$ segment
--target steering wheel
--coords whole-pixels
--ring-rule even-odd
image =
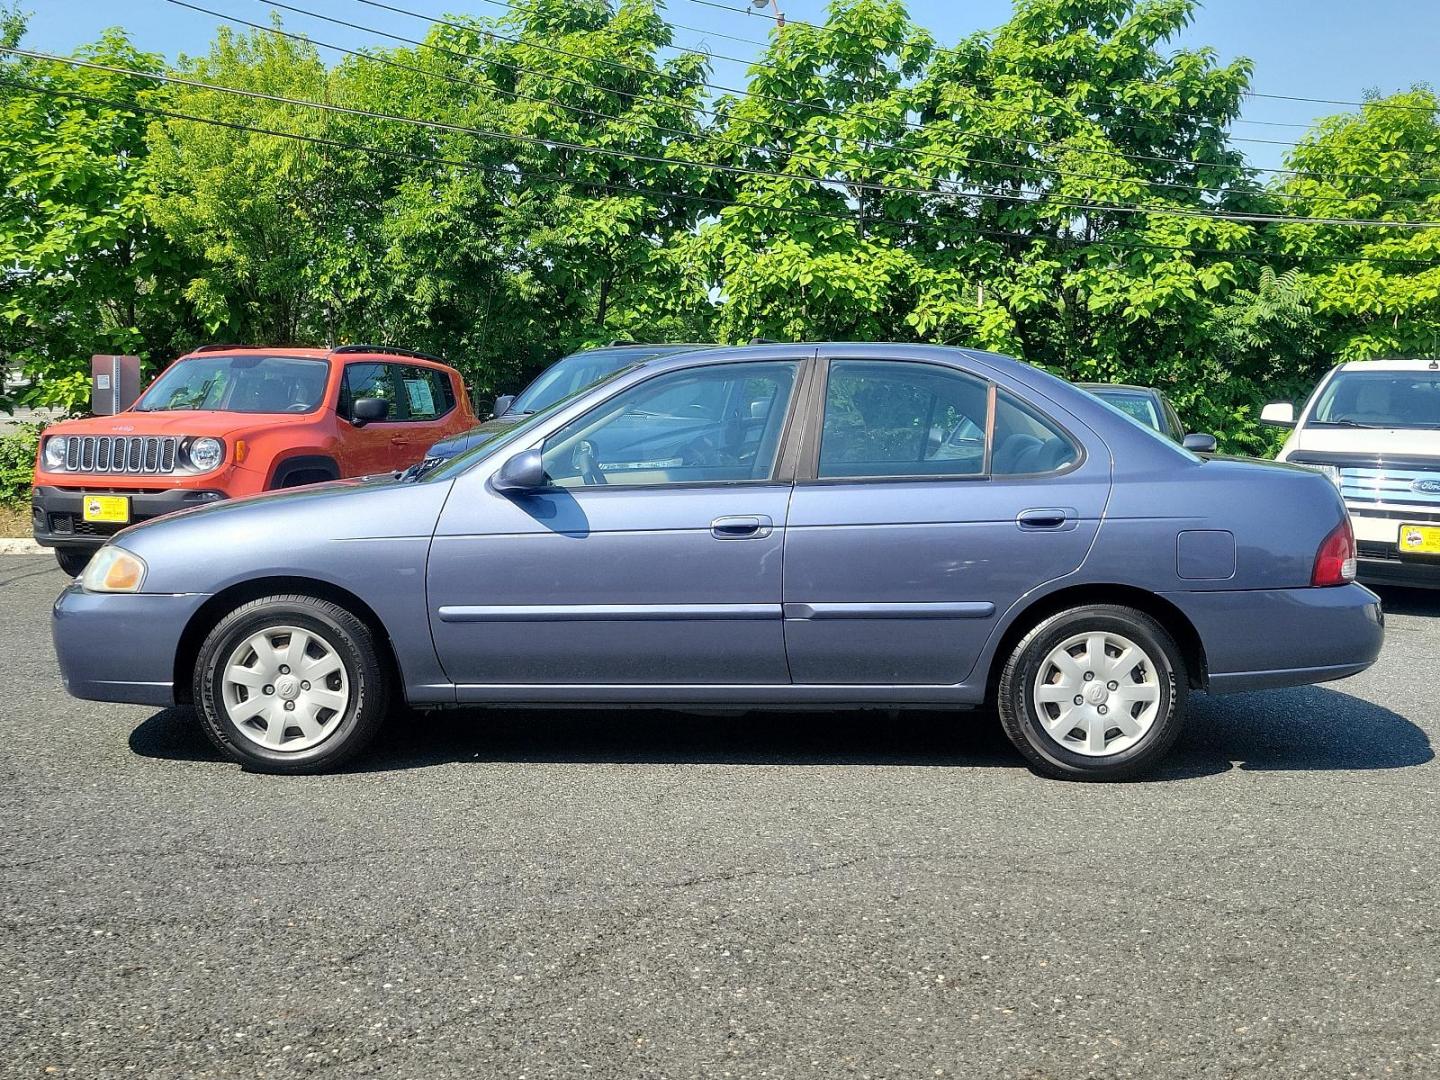
[[[287,412],[296,413],[308,411],[310,407],[306,402],[296,402],[287,406],[285,410]]]
[[[586,486],[603,486],[608,485],[608,480],[600,468],[595,453],[594,445],[588,440],[582,440],[576,445],[572,460],[574,465],[578,470]]]

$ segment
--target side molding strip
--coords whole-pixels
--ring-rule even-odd
[[[443,606],[438,609],[439,620],[449,623],[495,622],[607,621],[769,620],[782,618],[782,606],[777,604],[680,604],[676,605],[513,605],[491,606]]]
[[[783,605],[785,618],[795,620],[872,619],[977,619],[993,617],[996,605],[989,602],[916,602],[912,603],[787,603]]]

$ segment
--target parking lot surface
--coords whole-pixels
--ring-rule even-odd
[[[0,1075],[208,1077],[1067,1077],[1433,1077],[1440,1074],[1440,763],[1440,594],[1387,592],[1388,640],[1380,662],[1363,676],[1326,687],[1194,700],[1191,726],[1163,773],[1150,782],[1105,786],[1045,781],[1026,771],[989,716],[904,713],[692,715],[644,711],[468,712],[393,721],[378,745],[345,774],[301,779],[251,775],[219,760],[183,712],[72,701],[61,690],[49,641],[48,606],[65,581],[50,559],[0,557],[0,771]]]

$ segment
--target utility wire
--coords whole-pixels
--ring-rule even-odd
[[[624,71],[673,81],[681,77],[663,71],[636,67],[514,37],[483,27],[431,16],[378,0],[354,0],[359,3],[471,34],[482,34],[505,42],[602,65]],[[1122,160],[1172,164],[1190,168],[1205,167],[1324,179],[1383,180],[1388,178],[1367,174],[1339,174],[1188,159],[1150,154],[1094,149],[1083,152]],[[886,124],[897,123],[907,129],[926,131],[926,124],[858,112],[847,115],[825,105],[769,96],[757,91],[741,90],[703,81],[699,85],[761,101],[796,107],[842,120],[849,118],[867,119]],[[356,29],[367,29],[338,18],[304,10],[276,0],[259,0],[271,6]],[[992,136],[995,140],[1020,146],[1072,150],[1077,148],[1061,142],[1000,136]],[[1008,106],[991,100],[967,103],[981,110],[1005,110]],[[1390,152],[1409,157],[1426,158],[1425,152],[1399,150]],[[372,33],[418,44],[425,44],[382,31],[368,29]],[[624,90],[606,88],[610,93],[627,94]],[[1089,123],[1100,123],[1088,117],[1075,117]],[[1031,118],[1054,118],[1031,112]],[[892,143],[874,142],[878,146],[896,146]],[[1231,141],[1257,141],[1233,137]],[[1286,142],[1278,145],[1299,145]]]
[[[1245,95],[1253,98],[1341,106],[1349,108],[1368,108],[1433,114],[1436,110],[1426,107],[1311,97],[1246,90]],[[775,16],[761,10],[753,10],[711,0],[688,0],[696,5],[748,15],[757,15],[775,22]],[[785,26],[801,26],[820,32],[830,34],[843,33],[842,29],[786,17]],[[884,44],[896,48],[903,47],[905,43],[882,37],[880,41]],[[946,54],[959,55],[955,49],[938,46],[932,51]],[[1172,88],[1162,83],[1146,84],[1158,89]],[[482,0],[488,3],[500,3],[500,0]],[[765,44],[752,39],[751,44]]]
[[[1064,209],[1079,214],[1139,214],[1246,223],[1297,224],[1390,228],[1413,230],[1440,228],[1440,221],[1406,221],[1201,210],[1187,207],[1152,207],[1092,203],[1051,195],[1033,197],[969,191],[948,191],[856,180],[840,180],[758,168],[667,157],[552,138],[530,136],[283,96],[200,81],[0,45],[0,53],[131,76],[157,82],[358,117],[400,123],[432,130],[527,144],[550,150],[560,149],[670,167],[703,169],[728,174],[799,182],[810,186],[843,188],[847,194],[862,191],[927,198],[968,199]]]
[[[1223,169],[1232,171],[1280,174],[1329,181],[1348,180],[1393,183],[1397,178],[1366,174],[1323,173],[1314,171],[1261,167],[1140,154],[1128,154],[1113,150],[1082,148],[1063,143],[998,136],[986,136],[989,140],[1023,148],[1056,149],[1121,160],[1129,164],[1140,162]],[[669,107],[678,106],[718,120],[719,113],[696,103],[677,98],[661,98],[624,89],[608,87],[526,67],[508,60],[494,62],[513,70],[560,83]],[[268,0],[271,6],[361,32],[375,35],[471,63],[489,62],[477,56],[281,2]],[[1005,168],[1034,170],[1064,175],[1067,171],[1046,166],[992,161],[955,155],[919,147],[910,147],[894,142],[872,139],[870,146],[971,166],[984,164]],[[1218,186],[1190,185],[1154,180],[1144,177],[1104,177],[1092,175],[1088,178],[1141,183],[1201,191],[1219,191]],[[463,27],[453,22],[446,25],[511,43],[553,52],[550,47],[474,27]],[[258,24],[213,12],[181,0],[167,1],[250,26]],[[1411,182],[1440,182],[1440,176],[1407,177]],[[1272,191],[1268,193],[1284,198],[1305,198]],[[644,69],[630,69],[653,75],[662,74]],[[824,114],[844,119],[827,108]],[[909,124],[915,129],[925,131],[925,125]],[[697,132],[689,137],[704,139],[706,135]],[[574,108],[557,102],[549,102],[561,108]],[[1088,174],[1070,172],[1073,176],[1084,177]],[[315,39],[308,38],[313,44],[324,45]],[[410,13],[422,21],[426,16]],[[498,92],[511,93],[496,87]],[[336,46],[324,46],[346,51]],[[771,130],[779,130],[772,123]]]
[[[681,129],[634,118],[607,113],[506,89],[495,84],[409,64],[386,56],[347,47],[313,37],[215,11],[187,0],[166,0],[173,5],[191,10],[231,23],[431,79],[565,110],[589,118],[636,126],[708,145],[731,147],[742,151],[764,149],[805,163],[827,165],[841,170],[858,168],[856,164],[772,144],[757,145],[721,137],[705,131]],[[970,168],[981,166],[1074,179],[1142,185],[1146,187],[1217,195],[1232,194],[1306,201],[1350,201],[1347,195],[1318,196],[1256,189],[1228,188],[1155,180],[1140,176],[1117,176],[1060,169],[1045,165],[1003,161],[936,152],[920,148],[893,146],[896,151]],[[421,42],[410,43],[470,62],[480,62],[480,58]],[[547,79],[548,74],[508,63],[506,67]],[[1410,200],[1398,199],[1381,200],[1375,208],[1409,204]],[[945,178],[917,173],[918,179],[939,185]],[[567,83],[590,89],[599,89],[592,84],[557,76]],[[384,33],[357,26],[360,31]],[[319,18],[327,18],[312,12],[303,12]]]
[[[557,47],[505,38],[496,34],[504,39],[557,54],[601,64],[624,71],[675,80],[683,77],[610,60],[592,57]],[[710,89],[755,100],[801,108],[812,109],[838,116],[832,108],[707,81],[702,84]],[[424,14],[380,0],[354,0],[361,4],[424,21],[468,32],[489,32],[438,16]],[[1299,144],[1292,141],[1263,139],[1232,135],[1230,141],[1294,147]],[[897,121],[870,113],[854,112],[854,117],[884,123]],[[983,110],[1005,107],[989,100],[968,103],[973,107]],[[1037,112],[1031,112],[1032,119],[1052,121],[1072,118]],[[898,123],[908,128],[922,130],[924,124],[901,119]],[[1393,152],[1427,159],[1434,156],[1422,153],[1402,150]],[[1198,114],[1177,112],[1164,115],[1189,117],[1205,120],[1209,119]],[[842,32],[837,28],[821,27],[808,23],[802,25],[836,34]],[[275,0],[258,0],[273,7],[295,10]],[[512,8],[502,0],[482,0],[510,10]],[[1123,102],[1109,102],[1110,107],[1140,108]],[[988,88],[971,83],[952,81],[957,85],[964,85],[983,90]],[[756,62],[752,66],[766,70],[773,70],[773,66]],[[854,86],[869,86],[854,80],[843,80]],[[745,63],[741,58],[720,56],[719,58]],[[1114,124],[1118,127],[1134,129],[1134,124]],[[1164,89],[1171,89],[1163,84],[1148,84]],[[901,43],[887,42],[898,47]],[[954,51],[938,49],[942,52]]]
[[[545,172],[518,171],[512,164],[496,165],[381,147],[353,141],[286,131],[97,96],[69,90],[34,85],[0,76],[0,84],[37,95],[77,100],[137,115],[148,115],[196,123],[244,133],[262,135],[423,164],[439,165],[506,178],[523,194],[529,181],[544,180],[606,191],[627,197],[652,196],[668,202],[688,202],[718,207],[751,209],[782,217],[799,217],[855,224],[851,216],[823,211],[693,195],[677,196],[673,193]],[[1045,243],[1081,253],[1095,247],[1112,251],[1144,251],[1218,255],[1231,258],[1352,263],[1380,263],[1411,266],[1438,267],[1440,261],[1369,255],[1296,255],[1272,251],[1217,248],[1107,239],[1090,240],[1039,233],[1017,233],[978,227],[965,229],[961,241],[979,237]],[[905,231],[934,226],[934,222],[871,218],[872,223],[888,225]]]

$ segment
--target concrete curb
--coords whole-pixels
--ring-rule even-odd
[[[26,538],[0,538],[0,555],[48,554],[51,550],[42,546],[32,539]]]

